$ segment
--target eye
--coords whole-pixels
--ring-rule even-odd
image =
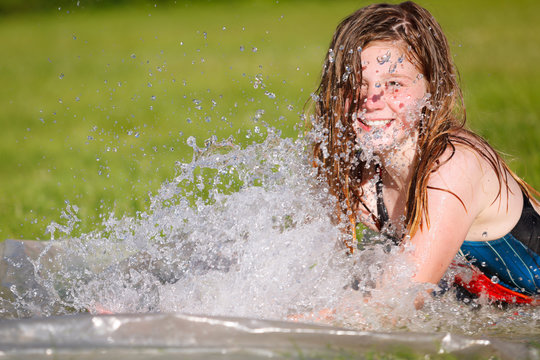
[[[401,88],[402,84],[401,82],[395,80],[391,80],[386,82],[386,87],[389,91],[394,92],[396,92]]]

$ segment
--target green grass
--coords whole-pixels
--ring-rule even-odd
[[[181,3],[169,6],[110,7],[105,9],[79,9],[4,16],[0,22],[2,53],[0,60],[0,181],[0,238],[46,238],[45,227],[53,220],[58,221],[67,201],[79,207],[84,229],[91,229],[99,215],[112,209],[118,214],[133,214],[147,207],[148,193],[156,190],[162,182],[174,176],[174,161],[189,161],[192,151],[186,144],[187,136],[195,135],[199,143],[214,134],[221,138],[233,135],[239,143],[247,143],[246,131],[266,122],[282,130],[285,136],[295,136],[304,103],[316,86],[324,54],[335,26],[346,15],[367,2],[260,1],[256,2]],[[438,18],[450,39],[463,82],[470,126],[484,136],[498,149],[513,156],[510,166],[534,186],[540,188],[539,122],[540,106],[540,49],[540,24],[536,19],[540,4],[534,1],[432,1],[421,1]],[[257,75],[266,87],[253,88]],[[255,116],[259,108],[266,111],[258,121]],[[276,94],[275,98],[265,95],[265,91]]]

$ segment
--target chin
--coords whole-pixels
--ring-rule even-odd
[[[403,148],[407,142],[407,138],[399,139],[391,138],[393,139],[381,138],[377,138],[372,135],[374,134],[366,134],[364,133],[357,137],[357,143],[361,149],[369,153],[378,154],[387,154]]]

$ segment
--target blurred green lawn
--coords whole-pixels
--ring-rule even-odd
[[[335,27],[343,17],[368,1],[323,2],[319,1],[230,2],[178,3],[174,5],[149,5],[61,10],[29,14],[14,14],[0,18],[2,53],[0,57],[0,179],[0,238],[47,238],[44,227],[52,221],[58,221],[67,202],[79,206],[84,230],[92,229],[100,214],[113,210],[118,214],[132,214],[146,208],[149,192],[155,191],[164,180],[174,177],[176,161],[189,161],[192,153],[185,140],[193,134],[200,144],[213,134],[223,139],[231,135],[240,143],[252,142],[249,131],[265,122],[282,130],[283,136],[294,137],[304,103],[316,86],[325,52]],[[509,155],[510,166],[535,187],[540,188],[539,120],[540,110],[540,21],[540,3],[533,0],[505,1],[432,0],[419,2],[433,12],[447,33],[461,74],[470,126],[484,136],[499,150]]]

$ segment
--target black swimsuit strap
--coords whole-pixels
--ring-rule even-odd
[[[385,226],[389,222],[389,217],[387,209],[384,203],[383,192],[383,188],[382,173],[380,165],[376,165],[375,167],[378,177],[376,184],[376,197],[378,218],[381,228]]]
[[[382,172],[380,165],[375,165],[375,169],[378,176],[378,178],[375,185],[376,185],[377,219],[378,224],[380,229],[384,235],[391,239],[394,244],[397,245],[401,244],[401,239],[397,236],[392,228],[392,224],[389,224],[389,218],[388,212],[386,207],[384,203],[383,193],[383,189]],[[388,224],[391,225],[385,229],[384,226]]]

